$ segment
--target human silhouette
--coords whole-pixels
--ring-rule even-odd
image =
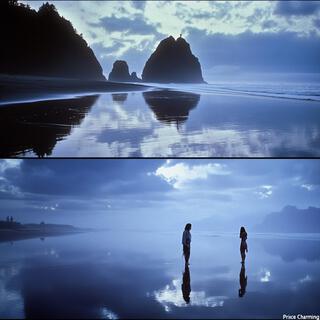
[[[191,224],[189,223],[187,223],[184,230],[182,238],[183,250],[183,254],[185,258],[185,264],[188,265],[189,263],[190,254],[191,238],[191,234],[190,232],[191,228]]]
[[[245,294],[246,293],[247,279],[245,267],[245,266],[244,262],[241,266],[241,268],[239,276],[240,288],[238,292],[239,296],[239,297],[243,297]]]
[[[10,223],[13,223],[13,217],[11,215],[10,219]]]
[[[182,286],[182,293],[184,301],[188,304],[190,303],[190,295],[191,291],[190,278],[190,272],[188,264],[185,264],[185,269],[183,273]]]
[[[248,248],[246,240],[247,240],[247,233],[244,227],[242,226],[240,230],[240,239],[241,237],[240,251],[242,260],[241,263],[244,264],[245,262],[246,256],[246,252],[248,252]]]

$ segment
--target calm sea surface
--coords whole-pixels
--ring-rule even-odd
[[[106,319],[127,318],[257,318],[282,318],[282,314],[299,314],[312,315],[320,313],[320,237],[312,235],[249,235],[248,241],[249,251],[245,267],[241,268],[238,235],[228,235],[193,232],[190,267],[185,269],[182,253],[180,233],[121,231],[103,231],[67,236],[47,238],[43,240],[36,239],[0,244],[0,318],[16,317],[39,318],[102,318]]]
[[[26,102],[0,106],[0,136],[1,142],[0,157],[15,156],[96,157],[249,157],[320,157],[320,85],[278,84],[259,85],[237,84],[220,84],[216,85],[171,86],[170,90],[163,88],[151,89],[145,92],[109,93],[54,100]]]

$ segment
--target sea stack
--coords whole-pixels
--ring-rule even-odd
[[[129,68],[127,62],[122,60],[118,60],[114,62],[113,67],[110,73],[109,74],[108,80],[110,81],[129,82],[131,79],[129,72]]]
[[[127,62],[123,60],[118,60],[114,62],[113,67],[110,73],[109,74],[108,80],[110,81],[123,82],[139,82],[142,80],[137,77],[136,72],[132,72],[130,76],[129,69]]]
[[[142,80],[145,82],[172,83],[205,83],[202,76],[201,66],[197,57],[192,54],[189,43],[181,36],[176,40],[171,36],[163,40],[162,40],[155,51],[150,57],[146,63],[142,75]]]

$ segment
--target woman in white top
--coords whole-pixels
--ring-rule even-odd
[[[185,262],[188,266],[189,262],[190,254],[191,234],[190,232],[191,228],[191,224],[189,222],[185,227],[182,238],[183,249],[183,253],[185,258]]]

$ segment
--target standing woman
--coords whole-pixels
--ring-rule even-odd
[[[182,238],[183,249],[183,253],[185,258],[185,262],[188,266],[189,262],[190,254],[191,234],[190,232],[191,228],[191,224],[189,222],[185,227]]]
[[[240,250],[242,261],[241,263],[244,264],[246,256],[246,252],[248,252],[247,241],[246,243],[247,237],[247,233],[244,227],[242,226],[240,230],[240,237],[241,239]]]

